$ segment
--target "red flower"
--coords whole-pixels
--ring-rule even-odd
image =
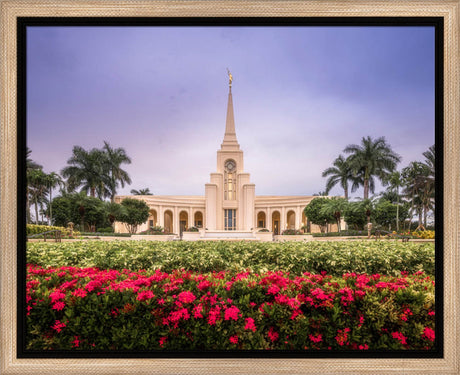
[[[61,301],[56,302],[53,306],[52,309],[57,310],[59,311],[64,309],[65,307],[65,303]]]
[[[62,322],[61,322],[58,320],[56,320],[54,325],[50,327],[55,330],[59,333],[62,329],[64,327],[66,327],[66,324]]]
[[[233,335],[235,336],[231,336],[229,339],[229,341],[233,344],[237,344],[238,342],[238,335]]]
[[[269,331],[268,332],[269,339],[273,342],[274,342],[279,339],[279,334],[275,331],[274,331],[273,327],[270,327]]]
[[[227,320],[233,319],[234,321],[238,320],[240,311],[236,306],[231,306],[225,310],[225,315],[224,319]]]
[[[164,345],[167,341],[167,337],[164,336],[160,338],[159,343],[160,347],[163,347]]]
[[[79,337],[80,336],[74,336],[74,341],[72,341],[73,346],[71,347],[79,347],[80,342]]]
[[[422,335],[422,338],[426,339],[432,342],[435,340],[435,334],[434,330],[428,327],[426,327],[425,326],[424,331]]]
[[[196,299],[195,295],[192,292],[188,291],[183,291],[185,292],[181,292],[178,296],[179,301],[184,302],[182,303],[187,303],[192,302]]]
[[[137,298],[137,300],[142,301],[143,301],[154,298],[155,296],[151,290],[146,290],[148,291],[143,291],[138,293]]]
[[[392,335],[392,337],[400,341],[402,345],[407,345],[407,340],[406,342],[407,337],[405,337],[402,333],[398,332],[393,332]]]
[[[75,289],[72,293],[73,296],[79,297],[83,298],[87,296],[87,292],[83,289],[79,288],[77,289]]]
[[[55,302],[57,301],[65,298],[66,294],[61,292],[60,290],[56,290],[50,294],[51,302]]]
[[[316,334],[314,337],[311,333],[309,336],[309,337],[312,342],[318,343],[322,341],[322,335],[320,334]]]
[[[256,332],[257,329],[254,323],[254,319],[250,317],[245,319],[246,323],[245,328],[247,330],[253,330],[251,331]]]

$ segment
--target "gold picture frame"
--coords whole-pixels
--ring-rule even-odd
[[[0,0],[1,56],[1,72],[0,213],[0,374],[131,374],[310,374],[460,374],[460,267],[459,263],[460,193],[460,129],[459,8],[460,0],[378,1],[343,0],[329,1],[273,1],[257,0],[253,1],[213,0],[138,1],[22,0]],[[443,187],[444,207],[443,238],[444,286],[444,358],[321,358],[219,358],[209,359],[189,358],[141,359],[131,358],[33,359],[17,358],[16,306],[17,288],[16,232],[17,228],[17,152],[16,138],[17,76],[16,72],[17,60],[16,30],[18,17],[30,17],[34,16],[49,17],[251,17],[365,17],[444,17],[444,174]]]

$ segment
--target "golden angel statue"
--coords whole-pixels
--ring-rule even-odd
[[[231,73],[227,67],[227,70],[229,78],[229,84],[231,87],[232,83],[233,78]]]

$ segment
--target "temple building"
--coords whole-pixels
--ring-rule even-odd
[[[200,229],[200,237],[205,238],[251,238],[262,229],[266,229],[274,235],[279,235],[286,229],[300,229],[304,226],[308,227],[308,232],[320,232],[320,227],[309,223],[303,213],[305,207],[315,196],[256,196],[256,185],[251,182],[250,174],[244,170],[244,157],[236,136],[232,92],[232,79],[229,73],[230,78],[225,133],[221,146],[217,153],[216,171],[210,174],[210,180],[205,185],[205,196],[191,196],[187,195],[175,196],[162,195],[128,196],[116,196],[115,201],[119,203],[126,198],[141,199],[145,201],[150,209],[150,216],[147,222],[140,226],[138,232],[144,231],[151,227],[160,226],[164,228],[165,233],[172,233],[180,235],[189,228],[193,226]],[[115,223],[115,232],[127,232],[122,223]]]

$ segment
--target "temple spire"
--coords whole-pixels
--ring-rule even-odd
[[[232,90],[231,92],[233,76],[227,68],[229,79],[229,89],[227,110],[226,125],[224,138],[221,147],[222,149],[233,150],[239,150],[239,145],[237,141],[235,129],[234,116],[232,94]]]

